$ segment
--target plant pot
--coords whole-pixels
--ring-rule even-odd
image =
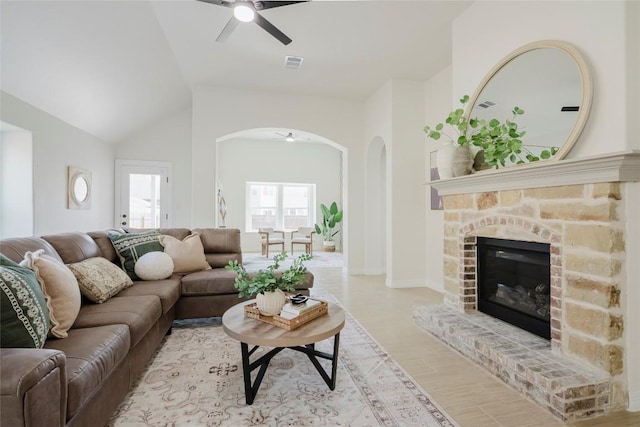
[[[469,146],[463,146],[453,143],[448,143],[437,149],[437,168],[440,179],[446,179],[470,174],[472,169],[474,158]]]
[[[335,252],[335,241],[323,241],[323,250],[326,252]]]
[[[286,298],[284,293],[278,288],[275,292],[266,292],[262,294],[257,294],[256,299],[257,307],[261,315],[267,316],[271,316],[279,314],[282,308],[286,302]]]
[[[456,147],[450,142],[437,149],[436,161],[438,172],[440,179],[446,179],[454,177],[453,170],[453,160]]]
[[[454,177],[462,176],[467,175],[471,173],[474,161],[474,157],[469,146],[464,146],[456,145],[453,156],[452,169]]]

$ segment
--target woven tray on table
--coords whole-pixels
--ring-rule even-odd
[[[264,316],[260,314],[256,303],[249,304],[244,306],[244,316],[259,320],[266,323],[274,325],[287,330],[293,330],[312,320],[328,313],[328,302],[320,301],[321,303],[292,319],[287,319],[278,315],[270,316]]]

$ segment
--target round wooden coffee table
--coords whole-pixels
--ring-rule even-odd
[[[329,304],[328,313],[309,322],[291,331],[252,318],[244,317],[244,305],[255,303],[255,299],[235,305],[225,312],[222,318],[223,330],[231,337],[239,341],[241,346],[246,403],[251,405],[256,395],[270,361],[275,355],[286,348],[305,353],[309,358],[331,390],[335,389],[340,330],[344,327],[345,318],[344,311],[335,304]],[[315,343],[322,341],[334,336],[333,354],[321,352],[315,349]],[[250,357],[260,346],[274,347],[255,361],[250,362]],[[318,358],[332,360],[332,371],[330,377],[320,364]],[[260,368],[253,385],[251,381],[251,371]],[[249,345],[253,346],[250,350]]]

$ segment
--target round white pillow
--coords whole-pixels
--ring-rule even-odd
[[[145,254],[139,258],[134,267],[135,274],[142,280],[160,280],[168,278],[172,274],[174,266],[172,259],[168,254],[158,251],[153,251]]]

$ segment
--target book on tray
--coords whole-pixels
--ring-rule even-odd
[[[292,319],[308,311],[321,304],[321,302],[317,300],[308,299],[305,303],[301,304],[293,304],[289,302],[284,305],[281,311],[280,316],[287,319]]]

